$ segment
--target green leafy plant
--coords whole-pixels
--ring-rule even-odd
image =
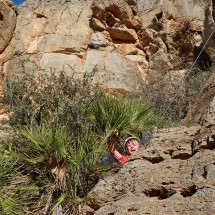
[[[11,124],[16,132],[16,136],[10,140],[5,145],[11,157],[16,160],[15,166],[20,174],[27,180],[21,190],[17,184],[14,189],[19,191],[22,195],[21,201],[20,205],[24,205],[20,210],[20,214],[30,211],[34,214],[49,214],[60,209],[63,213],[78,214],[78,205],[90,200],[87,195],[97,182],[101,176],[111,169],[110,165],[102,168],[99,164],[104,155],[107,151],[107,143],[116,129],[120,134],[121,139],[130,134],[141,138],[141,132],[154,126],[158,120],[163,120],[153,110],[151,105],[138,99],[128,98],[122,97],[118,95],[106,95],[96,86],[91,86],[91,76],[85,76],[82,80],[74,76],[68,77],[63,73],[48,76],[42,75],[36,77],[25,74],[16,78],[8,79],[5,88],[5,93],[4,102],[8,105],[9,110],[13,112]],[[13,166],[12,161],[7,164]],[[28,199],[33,200],[26,204]],[[3,185],[3,189],[7,185]],[[12,175],[16,173],[11,172]]]
[[[95,123],[95,125],[99,133],[105,134],[107,138],[111,136],[116,130],[120,132],[123,131],[129,133],[132,129],[142,118],[144,116],[148,113],[150,109],[150,105],[146,103],[142,105],[139,101],[135,101],[127,100],[122,98],[109,95],[107,95],[100,100],[98,101],[94,104],[92,112]]]
[[[92,112],[92,116],[94,123],[94,130],[98,133],[96,134],[104,135],[108,142],[110,142],[113,134],[118,131],[118,137],[119,137],[117,145],[119,150],[123,152],[123,145],[121,140],[123,140],[128,136],[134,136],[138,138],[138,139],[142,139],[143,132],[152,130],[157,124],[159,127],[167,125],[168,121],[161,116],[155,112],[150,104],[141,100],[137,98],[131,98],[119,96],[107,95],[96,101],[93,105]]]
[[[97,167],[106,150],[105,138],[91,131],[94,124],[89,116],[92,108],[91,104],[101,97],[101,92],[97,87],[90,84],[91,80],[91,76],[86,75],[82,80],[74,77],[68,77],[63,73],[58,75],[53,74],[50,76],[40,75],[38,78],[27,74],[16,78],[8,79],[5,91],[4,101],[13,113],[12,118],[11,125],[15,128],[17,135],[13,140],[9,141],[8,148],[12,156],[18,160],[17,166],[21,168],[22,172],[30,178],[31,183],[36,184],[40,191],[35,195],[32,194],[34,199],[34,204],[29,204],[27,208],[35,213],[46,214],[58,209],[61,205],[63,212],[70,208],[71,214],[75,214],[77,205],[87,200],[87,194],[97,182],[99,177],[97,172],[101,173],[103,171]]]
[[[97,172],[100,171],[97,167],[106,150],[106,143],[98,136],[89,129],[82,130],[74,140],[74,134],[70,132],[64,127],[54,127],[52,122],[46,122],[44,125],[36,127],[30,130],[26,129],[20,132],[21,135],[12,146],[11,151],[12,155],[17,159],[24,172],[30,172],[29,177],[36,182],[36,184],[40,189],[40,193],[35,196],[34,212],[38,211],[46,214],[57,209],[58,205],[63,205],[64,209],[70,207],[74,214],[76,210],[75,206],[89,200],[86,197],[89,192],[99,179]]]
[[[36,195],[39,190],[39,188],[34,184],[30,182],[30,178],[27,175],[23,174],[21,167],[17,165],[17,160],[16,160],[5,151],[0,151],[0,214],[9,215],[20,215],[30,213],[29,208],[28,210],[29,205],[33,205],[34,198],[33,200],[32,195],[32,194]]]

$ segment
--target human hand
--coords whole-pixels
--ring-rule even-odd
[[[119,134],[118,130],[114,130],[113,137],[114,138],[118,138]]]

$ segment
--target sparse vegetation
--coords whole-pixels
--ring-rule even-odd
[[[150,102],[157,112],[163,113],[163,117],[169,119],[170,123],[174,123],[178,121],[178,122],[185,117],[190,107],[194,102],[197,98],[200,91],[213,72],[213,66],[208,70],[201,70],[198,68],[193,69],[190,71],[186,71],[190,73],[185,79],[181,78],[181,81],[177,81],[175,82],[170,79],[165,73],[158,77],[154,79],[152,79],[148,86],[144,86],[143,91],[140,96],[144,99]]]

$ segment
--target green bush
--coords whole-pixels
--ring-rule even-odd
[[[131,101],[130,99],[125,99],[118,97],[113,96],[109,95],[111,96],[106,96],[104,97],[100,100],[95,103],[93,110],[93,115],[97,129],[101,132],[105,133],[106,136],[109,137],[113,134],[115,130],[119,131],[127,131],[129,134],[129,131],[132,127],[132,125],[138,124],[141,118],[148,113],[150,109],[150,105],[145,103],[141,103],[135,100]]]
[[[156,78],[150,80],[148,86],[143,86],[143,90],[138,96],[146,100],[151,103],[151,104],[155,109],[158,112],[168,121],[172,124],[175,124],[185,117],[190,107],[194,103],[198,96],[202,88],[206,83],[209,78],[214,71],[212,66],[209,70],[205,71],[195,68],[189,71],[189,75],[185,74],[185,79],[182,79],[179,83],[171,81],[166,72],[160,76]]]
[[[0,214],[7,215],[24,215],[29,212],[28,207],[33,205],[34,200],[33,196],[37,196],[39,189],[34,183],[30,183],[30,179],[29,179],[28,175],[24,174],[21,166],[17,163],[18,161],[5,150],[2,150],[3,147],[1,147],[0,154]]]
[[[153,108],[149,103],[137,98],[129,97],[123,97],[119,95],[106,95],[99,100],[95,102],[92,111],[92,117],[95,122],[96,131],[100,134],[104,134],[108,138],[112,136],[115,131],[119,131],[118,132],[128,136],[136,136],[137,138],[141,138],[141,134],[146,130],[151,130],[154,126],[158,125],[158,121],[162,126],[164,126],[164,122],[161,116],[155,112]]]
[[[17,166],[21,166],[23,171],[29,178],[31,184],[40,187],[40,193],[34,196],[34,204],[28,205],[32,211],[46,214],[54,210],[61,204],[65,208],[70,207],[73,215],[75,212],[77,203],[81,203],[98,180],[97,171],[97,167],[106,150],[106,139],[92,131],[94,123],[90,117],[90,113],[92,108],[92,103],[99,99],[102,94],[98,87],[91,85],[91,75],[86,76],[82,79],[75,78],[75,73],[73,77],[68,77],[62,73],[58,75],[53,74],[50,76],[41,75],[37,77],[26,74],[8,79],[5,91],[4,101],[13,113],[11,123],[18,135],[13,140],[10,149],[11,155],[18,160]],[[44,201],[45,197],[49,201]]]
[[[98,86],[92,86],[91,83],[92,78],[91,77],[92,74],[86,75],[81,79],[75,78],[76,74],[71,77],[66,76],[63,72],[58,74],[53,73],[49,76],[41,74],[36,77],[34,75],[24,74],[11,77],[6,80],[5,90],[5,94],[3,102],[8,104],[11,111],[14,113],[11,118],[11,124],[15,127],[17,127],[25,125],[32,128],[36,125],[44,124],[42,123],[48,119],[51,120],[54,124],[65,125],[74,130],[78,130],[81,126],[87,127],[89,122],[87,116],[92,102],[101,97],[101,92],[98,88]]]
[[[127,98],[116,95],[104,95],[103,91],[97,86],[91,85],[92,75],[85,75],[83,79],[75,78],[75,73],[73,77],[68,77],[63,73],[57,75],[53,74],[50,76],[41,75],[36,77],[28,74],[19,75],[7,80],[5,87],[5,94],[4,101],[12,112],[11,124],[15,130],[16,134],[13,139],[8,141],[7,147],[7,151],[16,161],[15,166],[23,177],[28,179],[23,191],[20,200],[24,206],[21,210],[24,214],[28,213],[49,214],[56,210],[60,207],[64,213],[69,210],[71,214],[77,214],[77,206],[89,200],[86,196],[98,181],[101,175],[110,168],[98,166],[102,158],[107,151],[107,143],[109,139],[116,130],[119,132],[119,138],[122,139],[129,135],[134,135],[140,138],[143,131],[152,128],[159,120],[159,124],[163,119],[159,115],[155,114],[152,108],[149,104],[138,99]],[[31,197],[32,201],[27,204],[29,197],[29,190],[32,190]],[[9,162],[9,166],[14,164]]]
[[[34,196],[34,211],[46,214],[56,209],[61,203],[65,208],[69,207],[73,214],[75,213],[76,205],[86,201],[86,196],[99,179],[97,173],[97,167],[106,150],[106,142],[103,141],[101,136],[99,136],[87,129],[83,130],[75,136],[69,132],[67,128],[61,126],[57,128],[53,126],[52,122],[47,122],[41,126],[37,126],[30,130],[28,129],[21,130],[20,137],[14,140],[11,151],[13,157],[17,159],[24,172],[28,173],[29,180],[34,184],[40,188],[40,195]],[[50,200],[44,202],[44,198]]]

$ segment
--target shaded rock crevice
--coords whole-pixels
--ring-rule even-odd
[[[159,188],[156,189],[156,188],[150,190],[146,190],[142,192],[146,195],[146,196],[150,198],[155,197],[157,197],[157,199],[161,200],[169,198],[176,193],[176,191],[172,189],[168,189],[163,187]]]
[[[188,197],[192,196],[196,193],[198,189],[197,189],[196,185],[193,185],[187,188],[183,188],[180,194],[184,197]]]

